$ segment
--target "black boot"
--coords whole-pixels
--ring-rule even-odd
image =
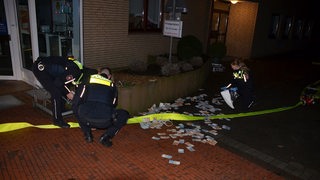
[[[53,124],[62,128],[68,128],[71,126],[63,120],[53,120]]]
[[[88,133],[84,133],[85,138],[86,142],[91,143],[93,142],[93,137],[91,132],[86,132]]]
[[[105,146],[107,147],[111,147],[112,145],[112,139],[111,141],[112,137],[108,136],[107,134],[103,134],[100,138],[100,143]]]

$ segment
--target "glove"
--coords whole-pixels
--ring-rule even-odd
[[[230,88],[230,91],[236,92],[238,89],[237,87],[234,87]]]
[[[224,91],[228,89],[225,85],[224,87],[219,88],[222,90],[220,91]]]

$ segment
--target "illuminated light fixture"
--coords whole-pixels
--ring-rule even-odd
[[[234,4],[238,3],[238,1],[236,0],[230,0],[231,3]]]

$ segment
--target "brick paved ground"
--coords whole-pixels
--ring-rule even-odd
[[[193,142],[196,152],[190,152],[186,149],[184,154],[177,153],[177,147],[172,145],[172,140],[163,140],[157,141],[150,139],[158,132],[164,132],[166,129],[156,130],[142,130],[138,124],[125,126],[113,140],[114,146],[110,148],[105,148],[96,141],[91,144],[87,144],[83,139],[82,134],[78,128],[66,129],[52,129],[48,130],[35,128],[27,128],[4,133],[0,133],[0,167],[1,168],[0,179],[243,179],[285,179],[275,173],[223,148],[218,145],[212,146],[205,144]],[[37,109],[33,109],[30,97],[24,92],[15,92],[13,95],[26,103],[20,106],[8,109],[0,110],[0,123],[22,121],[31,123],[36,125],[41,124],[50,124],[50,116]],[[160,156],[165,153],[173,155],[173,159],[181,162],[180,165],[169,165],[167,160]],[[98,138],[102,132],[100,129],[93,132],[94,137]],[[73,117],[65,119],[70,122],[76,121]]]

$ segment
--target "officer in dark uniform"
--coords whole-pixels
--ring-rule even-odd
[[[253,79],[252,74],[249,69],[243,61],[244,60],[239,59],[235,59],[235,60],[231,62],[231,67],[233,71],[233,79],[229,85],[227,86],[230,86],[237,87],[239,96],[237,103],[240,103],[240,110],[245,111],[252,107],[254,103],[254,96]]]
[[[105,146],[108,147],[112,146],[112,142],[111,140],[122,127],[126,124],[129,117],[129,113],[125,110],[121,109],[116,109],[117,103],[117,89],[115,85],[111,79],[111,72],[109,68],[102,68],[99,73],[90,76],[89,83],[85,84],[82,84],[77,88],[72,102],[73,110],[77,118],[82,131],[83,131],[86,141],[90,143],[93,142],[93,137],[91,132],[91,128],[107,129],[105,133],[101,135],[100,139],[100,143]]]
[[[82,71],[83,67],[81,63],[75,60],[70,60],[66,57],[56,56],[50,56],[48,57],[39,57],[33,64],[32,70],[35,76],[44,88],[50,93],[51,97],[52,106],[53,122],[54,125],[64,128],[68,128],[71,126],[63,120],[62,113],[65,101],[62,98],[66,96],[69,93],[65,86],[69,81],[74,83],[79,82],[83,75]]]

